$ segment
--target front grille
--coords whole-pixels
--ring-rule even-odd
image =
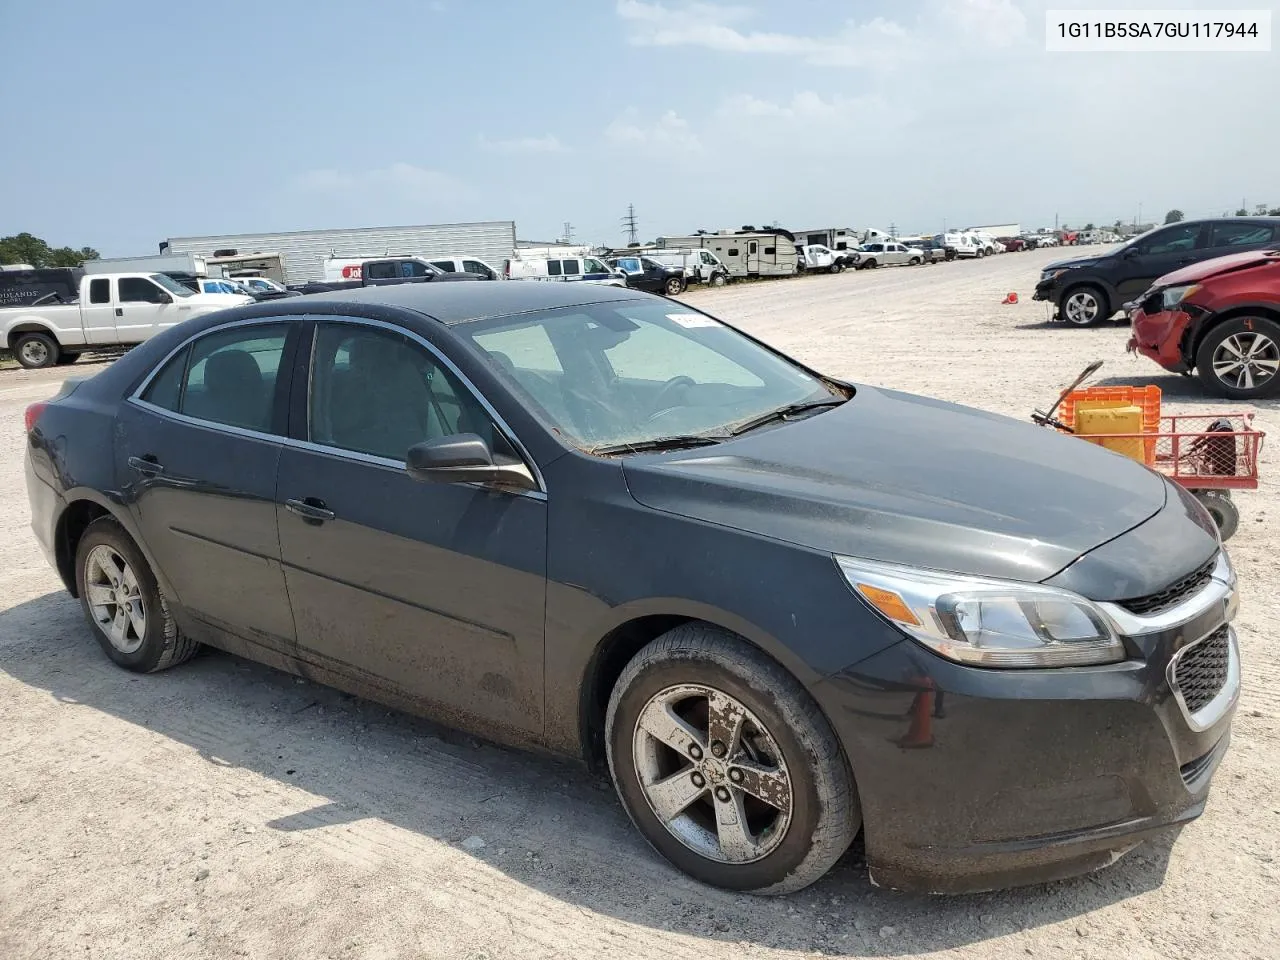
[[[1194,571],[1170,584],[1161,591],[1146,596],[1116,601],[1120,605],[1134,614],[1150,616],[1172,608],[1199,591],[1209,582],[1218,559],[1216,555]]]
[[[1204,707],[1221,691],[1227,680],[1230,653],[1229,626],[1223,625],[1205,638],[1185,650],[1176,662],[1172,679],[1173,684],[1180,694],[1189,713],[1193,714]]]

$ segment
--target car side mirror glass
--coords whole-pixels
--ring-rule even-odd
[[[1126,259],[1131,259],[1136,257],[1140,253],[1136,247],[1128,247],[1122,255]]]
[[[159,289],[156,293],[156,297],[155,302],[158,304],[166,304],[174,302],[172,296],[167,292]]]
[[[524,463],[494,454],[487,443],[477,434],[461,433],[424,441],[411,447],[406,454],[406,470],[415,480],[440,483],[483,483],[518,489],[534,489],[536,484],[529,470]]]

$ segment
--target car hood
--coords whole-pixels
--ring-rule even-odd
[[[1187,266],[1163,276],[1156,280],[1152,287],[1162,287],[1192,283],[1219,275],[1269,263],[1274,264],[1280,263],[1280,250],[1253,250],[1215,258]]]
[[[1054,261],[1041,268],[1045,271],[1061,269],[1067,269],[1093,265],[1104,258],[1097,256],[1087,256],[1085,257],[1077,257]]]
[[[776,427],[759,429],[711,448],[626,458],[623,469],[631,494],[641,505],[833,553],[964,573],[1030,581],[1046,580],[1086,553],[1158,514],[1166,502],[1168,483],[1143,465],[1080,440],[1004,417],[896,391],[859,387],[854,398],[840,407]]]

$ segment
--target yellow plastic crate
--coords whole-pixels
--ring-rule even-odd
[[[1113,401],[1101,400],[1077,405],[1075,412],[1075,435],[1086,439],[1096,436],[1092,442],[1141,462],[1150,464],[1154,444],[1143,441],[1144,411],[1140,406]]]

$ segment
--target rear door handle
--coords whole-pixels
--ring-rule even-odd
[[[117,317],[123,316],[123,311],[121,307],[116,307],[114,312]]]
[[[317,523],[335,519],[336,514],[325,505],[324,501],[313,497],[301,499],[290,499],[285,502],[286,509],[308,522]]]
[[[132,456],[128,458],[127,462],[130,467],[142,474],[148,476],[156,476],[164,472],[164,467],[151,455],[145,455],[143,456]]]

